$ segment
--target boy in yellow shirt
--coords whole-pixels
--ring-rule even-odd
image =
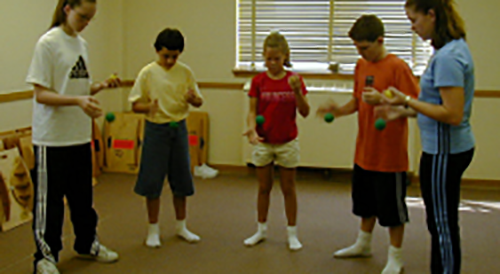
[[[141,70],[130,93],[129,98],[134,112],[146,114],[145,134],[140,169],[135,189],[136,194],[146,197],[149,225],[148,234],[145,244],[149,247],[161,247],[159,223],[160,197],[166,175],[173,194],[173,201],[176,217],[176,234],[189,242],[196,242],[201,239],[186,228],[186,197],[194,194],[194,189],[190,165],[188,134],[185,120],[188,116],[189,106],[200,107],[204,102],[190,67],[176,60],[184,50],[184,38],[178,30],[167,28],[159,34],[154,45],[158,56],[158,60],[147,65]]]

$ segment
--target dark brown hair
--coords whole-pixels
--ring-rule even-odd
[[[175,51],[175,50],[179,50],[179,52],[183,52],[184,46],[184,38],[182,34],[179,30],[170,28],[166,28],[166,29],[159,33],[154,44],[156,51],[161,51],[163,47],[164,48]]]
[[[374,42],[380,37],[384,37],[385,33],[384,25],[382,21],[375,15],[368,15],[363,15],[358,18],[351,28],[348,34],[350,38],[354,41],[361,42],[363,41]]]
[[[454,0],[406,0],[405,7],[413,9],[415,12],[419,12],[424,14],[428,14],[430,10],[434,11],[436,17],[434,33],[433,33],[431,38],[433,47],[437,49],[441,48],[448,42],[455,39],[466,38],[465,26],[463,19],[458,13],[456,9]]]

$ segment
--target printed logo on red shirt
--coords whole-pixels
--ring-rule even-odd
[[[282,144],[293,140],[298,136],[298,131],[296,123],[296,119],[297,107],[295,94],[288,82],[288,78],[294,73],[288,71],[286,77],[277,80],[270,78],[265,72],[258,75],[253,78],[251,87],[249,92],[249,96],[254,97],[258,99],[257,110],[257,115],[262,115],[265,119],[265,123],[257,128],[258,135],[263,138],[265,143]],[[304,85],[303,87],[303,94],[308,93]]]
[[[290,102],[294,103],[296,99],[294,93],[290,91],[265,91],[267,92],[262,92],[261,96],[261,100],[262,100],[266,102],[279,102],[283,103],[286,102]]]

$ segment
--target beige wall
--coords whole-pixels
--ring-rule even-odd
[[[38,36],[49,26],[51,13],[53,8],[53,1],[41,0],[36,4],[31,6],[21,5],[18,0],[2,0],[0,4],[0,17],[3,23],[0,26],[1,39],[0,48],[0,93],[7,93],[17,91],[25,90],[29,88],[24,82],[25,78],[31,58],[32,52]],[[31,102],[27,100],[0,105],[0,131],[14,129],[29,126],[31,123]],[[47,16],[39,16],[42,14],[47,14]],[[30,21],[25,19],[30,17]]]
[[[125,22],[125,59],[127,76],[134,77],[144,64],[155,59],[152,44],[158,31],[168,26],[179,28],[186,37],[186,50],[180,59],[192,67],[199,80],[229,82],[239,82],[248,80],[233,77],[231,71],[235,65],[236,47],[236,0],[215,0],[211,1],[189,0],[179,1],[173,6],[171,2],[159,0],[146,0],[142,1],[124,0],[124,18],[129,18]],[[207,104],[202,108],[209,112],[211,121],[209,162],[216,164],[243,164],[247,151],[240,135],[244,128],[244,112],[240,107],[246,105],[246,98],[242,92],[235,90],[224,90],[208,89],[203,91]],[[476,87],[480,90],[500,90],[500,83],[496,74],[498,70],[495,67],[500,60],[500,52],[496,49],[500,42],[500,36],[495,35],[500,19],[494,12],[500,8],[500,1],[492,0],[457,0],[459,8],[467,24],[469,44],[476,63]],[[475,159],[466,174],[467,178],[500,179],[500,171],[497,167],[500,155],[500,144],[494,140],[500,138],[500,131],[495,120],[486,117],[500,117],[491,114],[490,109],[498,110],[500,106],[500,99],[477,99],[474,108],[473,124],[478,146]],[[333,159],[327,162],[342,166],[346,159],[351,159],[352,155],[345,154],[352,150],[355,133],[344,121],[338,121],[340,128],[345,128],[345,132],[338,132],[327,128],[326,133],[316,132],[318,141],[301,145],[308,151],[317,151],[319,159],[324,157],[321,153],[328,146],[336,147],[339,135],[346,143],[338,153],[329,157],[339,157],[343,159]],[[412,122],[412,134],[410,141],[410,149],[412,170],[417,171],[419,151],[418,137],[416,128]],[[313,142],[309,126],[301,121],[301,138]],[[327,95],[311,95],[313,102]],[[316,120],[309,123],[315,124]]]
[[[16,0],[2,0],[0,4],[0,17],[3,22],[0,26],[2,41],[0,45],[0,93],[7,93],[31,89],[24,81],[32,58],[33,50],[37,40],[48,28],[51,22],[53,12],[57,2],[56,0],[38,0],[29,2]],[[92,77],[97,80],[107,77],[113,72],[123,73],[124,66],[123,61],[123,21],[122,0],[108,0],[99,2],[97,15],[86,30],[82,34],[89,43]],[[4,131],[24,127],[31,125],[32,100],[25,100],[9,103],[0,104],[0,131]],[[109,110],[121,110],[121,93],[117,90],[97,95],[104,109]],[[115,99],[119,96],[120,100]]]
[[[0,18],[2,18],[2,24],[0,24],[0,31],[2,39],[2,43],[0,43],[0,92],[6,92],[26,89],[27,85],[23,82],[31,59],[32,52],[38,36],[49,27],[52,10],[54,5],[54,1],[40,0],[40,3],[32,6],[21,5],[19,0],[2,0],[0,6]],[[39,16],[45,14],[47,16]]]
[[[175,27],[181,30],[186,40],[186,47],[184,52],[180,59],[190,65],[200,81],[206,79],[225,82],[233,81],[231,70],[235,66],[236,48],[236,0],[213,0],[209,1],[193,0],[186,0],[173,2],[160,0],[146,0],[140,1],[124,0],[124,18],[130,19],[125,21],[125,28],[126,37],[125,41],[127,76],[133,77],[144,64],[155,59],[153,44],[159,31],[167,27]]]
[[[469,45],[475,62],[476,70],[476,88],[482,90],[500,90],[500,77],[498,77],[498,64],[500,61],[500,51],[497,49],[500,44],[500,37],[498,29],[500,22],[500,18],[497,13],[500,8],[500,1],[496,0],[457,0],[462,15],[466,23],[467,39]]]
[[[214,0],[210,1],[192,0],[177,1],[174,6],[170,1],[154,0],[135,1],[131,0],[124,0],[124,12],[126,38],[125,42],[127,76],[133,77],[143,65],[154,58],[154,51],[152,45],[158,32],[165,27],[178,27],[186,37],[186,50],[181,59],[192,67],[200,80],[206,79],[220,81],[239,81],[233,78],[231,71],[235,64],[236,48],[236,0]],[[500,90],[500,79],[496,74],[498,70],[494,67],[500,60],[500,52],[496,49],[500,42],[497,27],[500,23],[500,19],[495,13],[500,7],[500,1],[494,0],[457,0],[459,9],[466,22],[468,33],[468,40],[476,65],[476,71],[477,89]]]
[[[142,67],[155,59],[153,44],[157,34],[165,27],[178,27],[186,37],[186,48],[180,59],[191,66],[199,81],[222,82],[244,82],[249,79],[234,78],[231,72],[235,64],[236,50],[236,0],[215,0],[209,1],[193,0],[173,1],[153,0],[110,0],[100,1],[98,17],[84,33],[91,47],[91,58],[94,77],[100,79],[116,71],[130,79],[134,78]],[[9,43],[0,44],[1,63],[0,74],[0,92],[26,89],[23,82],[36,39],[42,34],[50,20],[55,0],[38,0],[30,7],[23,7],[15,0],[2,0],[0,16],[13,24],[0,24],[0,31]],[[248,151],[242,138],[247,100],[245,94],[239,90],[202,89],[206,102],[201,110],[209,112],[210,118],[209,162],[213,164],[243,165]],[[460,10],[467,23],[468,39],[476,65],[477,90],[500,90],[500,83],[498,79],[496,65],[500,59],[500,53],[496,48],[500,43],[500,36],[495,35],[500,19],[494,12],[500,8],[500,0],[457,0]],[[500,131],[495,120],[500,109],[500,99],[476,99],[472,121],[478,144],[476,156],[466,175],[467,178],[500,179],[500,169],[496,167],[500,161]],[[299,121],[306,159],[318,153],[328,164],[342,166],[351,160],[355,131],[352,118],[342,121],[323,131],[321,123],[310,118]],[[0,120],[0,131],[29,125],[31,118],[31,104],[28,100],[0,105],[0,113],[2,117],[17,110],[16,119]],[[126,109],[126,91],[115,90],[98,96],[105,109],[115,111]],[[417,169],[419,150],[417,130],[413,123],[410,150],[413,170]],[[313,106],[329,95],[323,94],[310,94]],[[333,156],[322,152],[336,149],[337,145],[341,148]],[[16,25],[16,29],[26,29],[22,36],[9,25]]]

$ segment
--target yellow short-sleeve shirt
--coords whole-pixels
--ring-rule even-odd
[[[159,111],[153,116],[147,115],[146,119],[151,122],[156,123],[167,123],[180,121],[188,117],[189,105],[184,96],[189,90],[193,90],[197,96],[202,97],[193,73],[189,67],[181,62],[177,61],[175,65],[168,70],[158,64],[157,62],[153,62],[147,65],[141,70],[129,95],[129,102],[133,103],[139,101],[146,102],[158,100],[159,106]]]

